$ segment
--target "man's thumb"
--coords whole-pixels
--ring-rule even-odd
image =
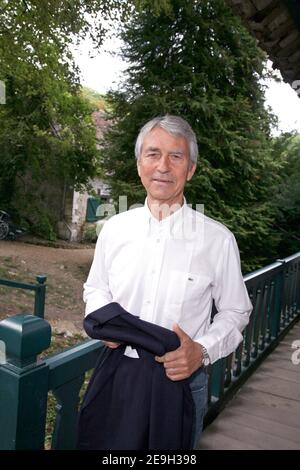
[[[173,330],[177,335],[179,338],[181,342],[186,338],[187,334],[181,329],[177,323],[176,322],[173,326]]]

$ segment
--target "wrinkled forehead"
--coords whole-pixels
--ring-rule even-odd
[[[176,134],[176,135],[170,133],[161,128],[154,128],[145,135],[141,150],[144,152],[151,150],[160,150],[184,153],[188,153],[188,143],[186,139],[183,135]]]

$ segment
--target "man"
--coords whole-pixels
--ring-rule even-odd
[[[225,226],[188,207],[183,195],[186,182],[190,180],[195,172],[198,154],[196,136],[188,123],[180,117],[168,115],[152,119],[142,128],[137,139],[135,150],[138,173],[147,193],[144,207],[130,210],[112,217],[104,226],[97,242],[94,259],[88,279],[84,286],[84,300],[86,304],[86,315],[111,302],[117,302],[126,310],[142,319],[173,330],[180,338],[180,348],[155,359],[164,366],[167,377],[173,381],[189,378],[196,411],[193,432],[193,449],[198,445],[207,403],[207,375],[205,366],[233,352],[242,340],[241,332],[248,323],[252,307],[242,277],[238,250],[234,236]],[[218,312],[211,323],[211,312],[213,299]],[[108,348],[117,348],[119,344],[106,340]]]

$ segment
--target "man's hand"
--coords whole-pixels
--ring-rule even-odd
[[[116,349],[121,343],[114,342],[108,341],[103,341],[103,342],[107,347],[112,349]]]
[[[165,368],[167,377],[171,380],[175,381],[182,380],[191,376],[194,371],[201,367],[203,360],[203,354],[201,345],[193,340],[180,328],[178,324],[173,324],[173,331],[176,333],[180,340],[180,347],[173,351],[167,353],[160,357],[156,356],[155,360],[163,364]]]

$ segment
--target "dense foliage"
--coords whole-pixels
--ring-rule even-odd
[[[277,214],[274,228],[280,232],[281,236],[280,242],[278,248],[279,257],[286,257],[296,252],[300,251],[300,162],[300,134],[283,134],[273,140],[273,154],[275,159],[282,161],[281,179],[279,184],[274,189],[273,202],[277,207]]]
[[[16,217],[25,218],[38,234],[53,234],[56,218],[63,218],[65,194],[68,188],[82,189],[95,174],[99,165],[95,131],[91,115],[93,108],[81,93],[80,88],[78,71],[73,59],[72,48],[75,42],[89,35],[93,40],[96,48],[102,44],[107,29],[114,20],[120,21],[130,13],[133,4],[140,4],[148,2],[125,2],[121,0],[22,0],[0,0],[0,79],[6,86],[6,104],[0,105],[0,207],[10,211]],[[60,194],[61,214],[54,207],[51,216],[51,193],[48,187]],[[40,204],[44,199],[44,207]]]

